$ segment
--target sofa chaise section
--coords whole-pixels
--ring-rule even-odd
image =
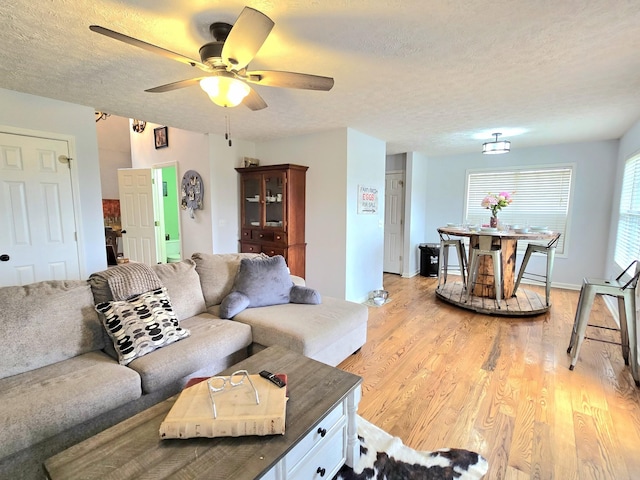
[[[251,326],[253,341],[251,348],[251,354],[270,346],[279,345],[334,367],[362,347],[366,341],[368,310],[366,306],[340,299],[324,296],[320,305],[298,304],[291,303],[251,308],[242,311],[233,317],[233,323],[241,323]],[[218,317],[220,313],[220,304],[233,289],[236,276],[242,259],[255,259],[264,255],[243,253],[237,254],[214,254],[196,253],[191,257],[195,262],[203,293],[207,312]],[[305,280],[296,276],[291,276],[291,285],[305,286]]]
[[[246,309],[234,317],[235,321],[244,323],[251,326],[253,338],[252,354],[270,346],[279,345],[332,366],[337,365],[359,349],[366,341],[368,311],[366,306],[330,297],[322,297],[322,303],[317,305],[285,304]]]

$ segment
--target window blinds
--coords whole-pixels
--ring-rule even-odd
[[[614,258],[619,267],[624,268],[634,260],[640,258],[640,154],[627,160],[625,167],[621,194],[619,218],[615,252]]]
[[[564,240],[568,223],[573,167],[545,167],[523,170],[473,171],[467,172],[467,180],[465,214],[466,222],[472,224],[488,224],[492,212],[481,207],[482,199],[489,193],[496,194],[505,191],[513,194],[513,202],[499,212],[498,217],[502,224],[526,226],[547,226],[551,230],[562,233],[557,249],[557,253],[564,253]]]

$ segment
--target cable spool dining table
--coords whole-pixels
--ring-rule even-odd
[[[481,257],[478,273],[478,278],[468,302],[466,288],[461,281],[449,281],[436,289],[436,296],[442,300],[462,308],[482,313],[509,316],[528,316],[541,314],[549,310],[544,297],[533,291],[525,288],[521,284],[518,290],[514,295],[514,286],[517,275],[516,266],[516,256],[518,240],[537,241],[549,241],[555,236],[555,232],[550,231],[519,233],[511,230],[505,231],[490,231],[472,230],[462,227],[439,227],[437,232],[454,237],[469,237],[469,252],[478,245],[480,235],[491,235],[493,245],[499,245],[502,251],[502,300],[499,308],[495,293],[492,261],[486,257]]]

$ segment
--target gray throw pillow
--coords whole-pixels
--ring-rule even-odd
[[[257,307],[280,304],[289,303],[289,293],[293,284],[285,261],[282,255],[270,257],[258,257],[250,259],[242,259],[235,279],[232,291],[241,292],[249,298],[251,307]]]
[[[309,287],[303,286],[294,285],[291,289],[289,294],[290,298],[290,303],[305,304],[312,304],[316,305],[321,303],[321,297],[318,291]]]
[[[237,314],[246,309],[250,304],[250,299],[244,294],[240,292],[230,292],[223,300],[220,305],[219,312],[220,318],[227,319],[233,318]]]
[[[275,256],[271,257],[259,257],[241,260],[231,293],[221,301],[219,313],[220,318],[231,318],[246,308],[285,304],[290,302],[297,303],[320,303],[320,294],[313,289],[295,286],[290,275],[283,256]]]

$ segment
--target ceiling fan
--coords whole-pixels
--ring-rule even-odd
[[[206,73],[202,76],[172,83],[144,90],[153,93],[162,93],[199,84],[216,104],[226,107],[231,107],[242,103],[253,111],[268,107],[262,98],[248,83],[277,87],[329,91],[334,85],[333,78],[308,74],[283,71],[247,71],[247,67],[265,41],[274,26],[274,22],[264,14],[250,7],[245,7],[233,25],[221,22],[212,23],[209,29],[215,41],[204,44],[199,50],[201,61],[196,60],[94,24],[89,27],[92,31],[197,68]]]

